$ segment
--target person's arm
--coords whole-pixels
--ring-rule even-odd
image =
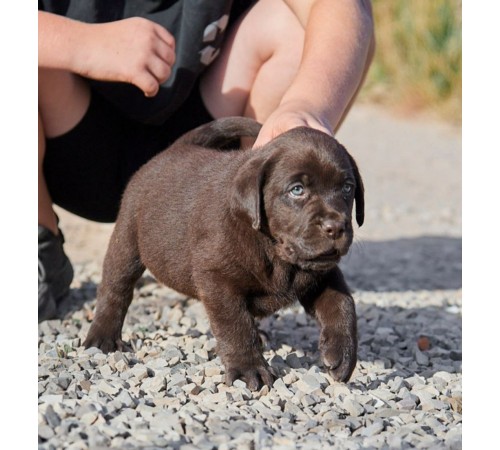
[[[373,52],[374,33],[371,6],[369,0],[285,0],[305,29],[305,39],[302,60],[297,75],[282,99],[279,106],[266,121],[254,146],[262,145],[275,136],[293,127],[304,125],[324,131],[331,134],[337,129],[362,80],[370,53]]]
[[[38,68],[66,70],[89,78],[110,81],[126,82],[136,85],[149,97],[158,93],[159,85],[170,76],[171,68],[175,61],[175,42],[171,34],[158,24],[142,18],[133,18],[102,24],[88,24],[39,10],[38,17]]]

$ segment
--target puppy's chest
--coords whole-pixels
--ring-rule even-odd
[[[306,294],[311,285],[311,280],[301,272],[296,272],[277,269],[263,277],[259,277],[258,284],[249,294],[247,298],[249,308],[253,315],[260,317],[269,315],[281,309],[291,305],[301,300]]]

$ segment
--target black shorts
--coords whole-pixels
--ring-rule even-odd
[[[212,120],[201,99],[197,84],[183,105],[162,126],[146,125],[129,119],[95,91],[91,90],[91,101],[87,112],[81,121],[69,132],[61,136],[47,140],[46,152],[44,162],[44,172],[49,192],[55,204],[75,214],[90,220],[101,222],[114,222],[118,213],[121,197],[128,181],[134,172],[155,155],[169,146],[175,140],[190,129]]]
[[[121,83],[105,83],[88,80],[91,87],[91,102],[87,113],[78,125],[65,135],[48,140],[44,162],[44,170],[49,192],[54,203],[71,212],[88,219],[103,222],[112,222],[116,219],[122,194],[129,179],[138,168],[188,130],[212,120],[201,99],[198,84],[200,75],[210,62],[200,58],[200,49],[213,49],[209,53],[214,56],[215,49],[221,45],[223,37],[219,22],[229,13],[227,28],[251,6],[252,0],[220,0],[211,2],[187,1],[136,2],[130,1],[102,6],[101,2],[90,2],[45,0],[39,2],[39,8],[84,21],[101,21],[116,20],[112,16],[117,13],[120,18],[138,15],[157,21],[176,35],[176,64],[172,74],[155,97],[145,100],[143,93],[134,86]],[[204,35],[208,28],[212,31],[210,35]],[[220,21],[210,22],[215,17]]]

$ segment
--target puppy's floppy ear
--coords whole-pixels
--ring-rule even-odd
[[[352,167],[356,182],[355,200],[356,204],[356,220],[357,224],[361,227],[364,221],[364,187],[362,179],[355,161],[349,153],[347,153]]]
[[[233,192],[231,198],[231,210],[238,216],[250,221],[252,226],[256,230],[260,230],[262,226],[263,202],[263,190],[268,163],[268,158],[261,154],[257,154],[252,158],[240,167],[233,182]]]

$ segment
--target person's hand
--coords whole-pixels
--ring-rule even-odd
[[[261,147],[277,136],[295,127],[304,126],[319,130],[333,136],[330,124],[322,114],[318,112],[313,112],[313,109],[305,102],[291,102],[281,105],[272,113],[264,123],[260,132],[252,148]]]
[[[149,20],[137,17],[101,24],[86,24],[83,32],[84,36],[75,50],[73,71],[81,75],[93,79],[130,83],[142,90],[147,97],[151,97],[157,94],[160,84],[169,78],[175,59],[175,41],[173,36],[163,27]]]

